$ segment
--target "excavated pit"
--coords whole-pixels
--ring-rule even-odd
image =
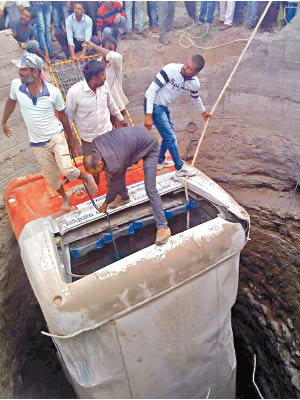
[[[233,310],[233,323],[238,363],[237,398],[256,398],[257,394],[252,384],[253,354],[257,357],[256,381],[265,398],[298,398],[300,394],[300,296],[299,257],[300,233],[299,229],[300,197],[294,190],[299,178],[300,58],[300,14],[281,32],[273,34],[258,34],[225,95],[211,123],[197,159],[197,166],[230,193],[251,214],[251,238],[241,256],[240,283],[236,305]],[[1,265],[0,270],[0,377],[1,397],[63,398],[74,397],[74,392],[66,380],[58,362],[52,342],[39,333],[46,328],[42,315],[28,282],[3,203],[0,208],[1,227],[0,246]],[[157,71],[166,63],[181,61],[198,50],[179,47],[177,38],[162,53],[155,50],[156,40],[151,38],[144,40],[129,40],[122,42],[119,49],[124,55],[124,88],[130,100],[130,111],[138,126],[143,122],[143,99],[145,90]],[[209,111],[217,98],[245,43],[238,43],[202,52],[206,60],[206,67],[200,75],[202,100]],[[11,139],[0,137],[2,169],[1,191],[12,177],[39,171],[30,151],[26,131],[18,112],[10,122],[17,135]],[[191,160],[203,122],[188,98],[184,96],[170,108],[176,127],[181,154],[185,158]],[[16,71],[9,63],[20,54],[19,48],[0,31],[4,52],[0,48],[0,113],[9,91],[10,80],[16,77]],[[205,47],[251,36],[247,29],[233,28],[220,34],[215,30],[201,42]],[[196,122],[198,129],[196,133],[187,132],[186,125],[192,121]]]

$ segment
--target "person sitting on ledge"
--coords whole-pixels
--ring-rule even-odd
[[[104,170],[109,177],[108,182],[108,192],[105,200],[100,207],[99,211],[104,213],[109,205],[113,203],[114,207],[124,205],[130,201],[125,181],[126,171],[128,167],[138,162],[139,159],[143,159],[144,163],[145,184],[145,188],[157,227],[156,244],[160,245],[166,242],[171,235],[164,212],[162,200],[156,187],[156,171],[159,147],[158,141],[152,133],[143,128],[120,128],[96,137],[93,141],[93,148],[90,154],[84,157],[84,166],[87,172],[96,175]]]
[[[16,39],[19,45],[22,49],[26,50],[30,53],[36,54],[40,57],[46,62],[46,59],[40,49],[39,44],[36,38],[35,30],[31,26],[34,17],[32,9],[29,7],[24,7],[20,12],[20,20],[12,23],[10,26],[12,33],[13,38]]]
[[[89,41],[92,39],[93,21],[89,16],[85,14],[85,11],[83,3],[75,0],[74,5],[74,12],[65,20],[66,34],[62,29],[57,29],[55,33],[55,37],[60,44],[65,54],[67,59],[71,58],[75,62],[84,60],[86,55],[87,49],[87,45],[85,45],[85,41]],[[79,51],[80,55],[76,55]]]

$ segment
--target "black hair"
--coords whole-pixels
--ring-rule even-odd
[[[85,9],[84,2],[80,1],[73,1],[72,4],[74,8],[75,4],[79,4],[80,5]]]
[[[104,38],[102,42],[102,46],[105,47],[106,43],[109,43],[114,45],[116,50],[117,46],[117,41],[113,36],[109,35],[104,35]]]
[[[30,7],[24,7],[23,10],[29,12],[31,15],[31,19],[33,19],[34,15],[33,9]]]
[[[83,73],[86,81],[89,82],[94,76],[98,76],[99,74],[105,70],[105,64],[95,59],[91,59],[93,60],[90,60],[86,63],[85,64],[83,68]]]
[[[196,70],[197,72],[202,70],[205,64],[204,58],[200,55],[193,55],[191,58],[193,62],[197,65]]]
[[[101,158],[99,154],[97,152],[93,151],[92,152],[85,156],[84,155],[83,163],[84,167],[86,170],[87,172],[91,167],[94,171],[96,168],[98,163]]]

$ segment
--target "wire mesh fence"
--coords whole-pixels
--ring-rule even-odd
[[[53,64],[49,67],[53,79],[55,84],[60,90],[62,94],[64,99],[66,99],[66,96],[69,89],[71,87],[79,81],[84,79],[83,72],[83,68],[86,62],[94,58],[99,58],[98,54],[90,56],[87,56],[84,61],[80,62],[74,62],[70,60],[60,62]]]

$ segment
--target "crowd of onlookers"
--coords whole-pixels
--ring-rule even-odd
[[[75,2],[59,1],[0,1],[0,29],[11,29],[13,36],[22,48],[38,55],[46,61],[46,55],[52,61],[71,57],[74,61],[83,59],[91,50],[87,42],[101,45],[104,36],[108,34],[116,39],[123,39],[134,34],[146,36],[145,25],[145,14],[147,13],[149,28],[152,37],[157,37],[159,42],[163,44],[169,43],[167,32],[172,31],[176,4],[176,1],[126,1],[122,2],[96,1]],[[215,23],[220,25],[219,30],[225,30],[232,26],[245,25],[250,29],[254,28],[266,5],[267,1],[184,1],[187,14],[195,23],[211,25]],[[279,8],[283,7],[283,14],[282,25],[286,25],[295,16],[297,9],[297,2],[273,1],[260,27],[262,31],[272,32],[273,28],[278,22]],[[65,56],[55,53],[52,42],[56,38]],[[200,3],[200,12],[197,16],[197,3]]]

